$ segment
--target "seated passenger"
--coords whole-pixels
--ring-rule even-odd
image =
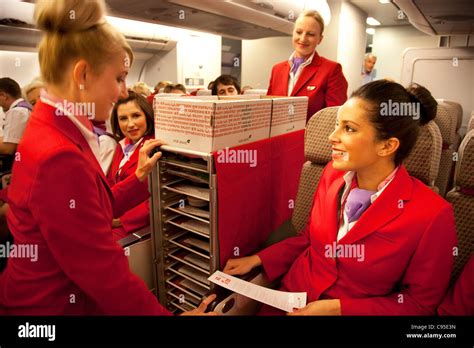
[[[33,106],[36,104],[37,99],[39,99],[41,90],[44,89],[44,84],[40,78],[35,78],[33,81],[23,88],[24,93],[24,97],[25,95],[27,101]]]
[[[3,137],[0,141],[0,154],[12,155],[15,154],[16,150],[24,131],[32,109],[31,105],[21,97],[21,89],[17,82],[10,78],[6,77],[4,78],[0,78],[0,107],[2,107],[5,112],[5,119],[3,129]]]
[[[131,88],[131,90],[138,94],[139,94],[146,98],[152,94],[152,92],[151,90],[145,82],[136,82]]]
[[[212,95],[225,96],[234,95],[238,95],[241,93],[241,89],[240,85],[238,81],[234,76],[228,75],[221,75],[213,82],[212,89]]]
[[[454,316],[465,315],[474,316],[474,256],[471,256],[469,260],[464,267],[461,274],[453,286],[449,291],[447,295],[438,309],[438,315],[445,315]]]
[[[456,244],[455,222],[451,205],[416,178],[411,177],[402,163],[415,145],[421,126],[427,123],[436,116],[437,103],[425,87],[413,85],[406,89],[398,84],[383,79],[361,86],[339,110],[334,132],[328,137],[332,147],[332,160],[324,169],[316,191],[307,227],[298,234],[271,246],[254,255],[228,261],[223,272],[230,274],[244,274],[261,264],[268,279],[272,281],[282,276],[281,291],[307,292],[307,306],[289,313],[293,315],[434,315],[448,287],[453,263],[453,249]],[[410,103],[413,114],[399,115],[393,106],[409,105],[400,103]],[[274,309],[267,306],[261,309],[263,314],[278,313]]]
[[[164,93],[179,94],[187,94],[187,92],[185,86],[181,84],[170,84],[164,87]]]
[[[124,99],[120,99],[114,106],[111,121],[113,133],[116,138],[119,142],[110,169],[108,176],[109,183],[111,187],[123,181],[128,177],[134,174],[137,168],[139,151],[146,140],[154,138],[154,129],[153,110],[144,97],[135,93],[130,91],[128,97]],[[140,229],[149,225],[149,197],[136,206],[119,217],[116,217],[112,222],[114,238],[118,240]],[[148,187],[147,179],[143,183],[143,186]]]

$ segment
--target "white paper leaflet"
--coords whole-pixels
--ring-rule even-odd
[[[217,271],[207,279],[218,285],[245,296],[287,312],[292,312],[294,308],[301,308],[306,306],[307,296],[307,292],[284,292],[266,288],[240,279],[226,274],[220,271]]]

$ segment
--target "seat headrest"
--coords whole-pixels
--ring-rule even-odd
[[[440,131],[437,125],[432,120],[429,123],[421,127],[418,139],[408,158],[405,159],[404,164],[410,174],[429,186],[433,186],[438,174],[440,162],[442,146],[442,139]]]
[[[456,131],[459,130],[462,124],[463,116],[463,109],[461,104],[457,102],[450,100],[442,99],[438,99],[436,100],[440,103],[444,103],[450,106],[454,114],[454,116],[456,120]]]
[[[468,132],[474,129],[474,110],[471,114],[471,117],[468,124],[467,128],[467,132]]]
[[[324,165],[331,161],[332,155],[331,145],[328,138],[335,128],[335,124],[339,107],[329,107],[319,111],[311,117],[306,127],[305,136],[305,159],[314,163]]]
[[[457,119],[453,113],[453,108],[449,104],[443,103],[438,103],[436,116],[434,120],[438,126],[442,137],[443,143],[448,145],[452,145],[456,141]]]
[[[466,135],[460,145],[458,152],[459,156],[456,164],[455,175],[455,185],[464,189],[474,189],[474,130],[470,130]]]

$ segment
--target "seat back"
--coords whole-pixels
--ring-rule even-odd
[[[474,130],[471,130],[464,138],[459,148],[459,157],[456,165],[454,182],[455,188],[448,193],[446,198],[453,206],[456,224],[458,243],[458,256],[456,257],[452,277],[452,282],[458,277],[464,265],[474,252],[474,155]]]
[[[196,96],[208,96],[212,95],[212,90],[202,89],[198,90],[197,89]]]
[[[294,210],[292,217],[292,224],[297,232],[301,231],[307,223],[315,191],[324,168],[331,160],[331,145],[328,139],[329,135],[334,131],[335,124],[339,107],[328,107],[317,112],[309,121],[306,127],[305,136],[305,157],[306,161],[302,169]]]
[[[438,126],[431,120],[429,123],[421,127],[419,136],[415,145],[408,157],[405,159],[404,164],[408,172],[413,176],[417,178],[436,192],[440,192],[435,185],[435,181],[437,177],[439,169],[442,145],[442,137]]]
[[[458,120],[459,120],[458,116],[455,112],[455,107],[444,102],[438,102],[437,113],[434,121],[439,128],[442,138],[442,147],[440,163],[438,175],[435,182],[435,186],[438,187],[440,195],[444,197],[451,186],[452,182],[454,166],[453,153],[456,152],[459,140],[459,136],[457,132]]]
[[[474,111],[472,111],[470,120],[469,120],[467,128],[467,132],[472,131],[470,130],[474,130]]]

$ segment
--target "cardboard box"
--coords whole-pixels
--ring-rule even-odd
[[[201,152],[213,152],[228,147],[232,147],[268,138],[270,133],[272,101],[263,99],[248,99],[242,100],[213,98],[211,99],[182,97],[172,99],[155,97],[154,102],[155,124],[155,131],[156,137],[166,141],[168,145]]]
[[[253,100],[257,99],[272,100],[272,113],[270,131],[270,137],[272,137],[300,130],[305,128],[306,122],[308,103],[308,97],[304,96],[300,97],[270,96],[266,96],[249,94],[247,95],[220,97],[220,99],[227,100]]]
[[[272,102],[272,115],[270,133],[270,137],[272,137],[304,129],[306,125],[306,121],[308,105],[308,97],[278,97],[270,96],[272,97],[265,96],[264,99],[271,98]]]

